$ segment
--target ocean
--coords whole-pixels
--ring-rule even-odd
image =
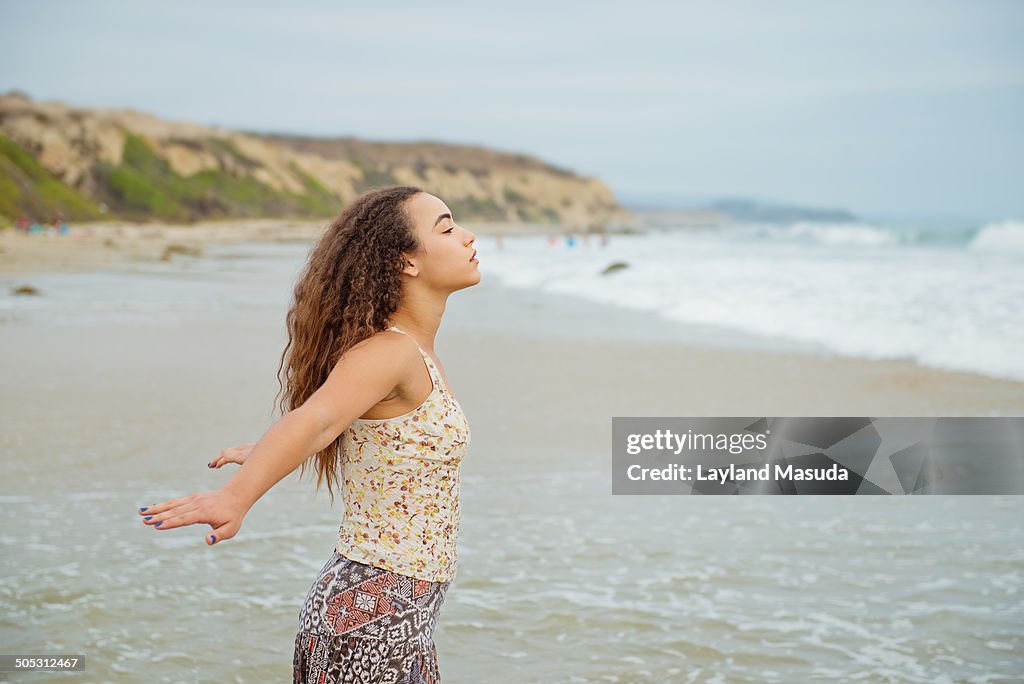
[[[932,227],[871,224],[740,224],[714,229],[682,229],[663,224],[642,234],[610,234],[605,245],[597,235],[565,237],[533,236],[479,236],[476,242],[481,273],[507,287],[567,295],[583,301],[644,311],[677,324],[669,334],[681,342],[732,347],[745,346],[876,359],[908,359],[924,366],[1024,381],[1024,222],[1005,221],[976,226],[943,223]],[[35,319],[73,325],[138,318],[172,326],[180,314],[199,315],[287,308],[293,282],[308,252],[309,245],[280,243],[211,246],[203,258],[180,258],[171,263],[123,264],[95,274],[39,274],[30,281],[47,292],[45,297],[13,296],[7,287],[0,295],[0,322]],[[125,284],[126,274],[146,280],[145,289]]]
[[[1024,671],[1024,541],[1020,497],[611,497],[607,442],[610,417],[602,413],[558,422],[533,395],[501,397],[487,385],[488,399],[465,402],[474,426],[473,447],[464,469],[458,576],[448,593],[435,634],[444,681],[500,684],[849,681],[924,682],[1010,682]],[[88,666],[80,681],[288,681],[300,603],[333,547],[341,508],[292,475],[268,492],[249,513],[238,536],[214,548],[204,544],[205,525],[158,532],[141,524],[134,507],[217,487],[235,470],[209,471],[204,464],[221,448],[256,439],[268,427],[286,306],[308,247],[292,243],[212,246],[204,257],[118,267],[101,273],[28,275],[4,279],[0,303],[0,336],[5,340],[0,471],[0,642],[5,653],[84,654]],[[563,292],[545,318],[566,322],[551,334],[588,338],[662,334],[717,344],[835,347],[860,355],[918,353],[1010,375],[1021,368],[1010,352],[1020,336],[1020,279],[1012,276],[1018,253],[978,236],[961,245],[836,238],[833,230],[748,228],[728,234],[662,232],[566,246],[538,238],[478,238],[482,271],[513,288],[530,288],[523,311],[543,292]],[[482,327],[510,337],[530,327],[530,319],[500,306],[454,306],[451,323],[466,338]],[[609,327],[603,302],[658,313],[661,326]],[[514,357],[487,370],[491,379],[511,371],[530,384],[529,365]],[[58,682],[72,676],[7,674],[0,681]],[[41,288],[40,297],[12,297],[7,286],[25,281]],[[605,277],[599,272],[616,260],[629,266]],[[615,321],[649,318],[638,310]],[[506,421],[536,429],[506,431]]]
[[[1024,222],[1007,221],[980,226],[908,227],[861,224],[741,224],[715,229],[685,229],[666,226],[638,235],[610,235],[605,245],[597,235],[552,239],[546,236],[503,238],[499,249],[493,237],[477,239],[482,274],[496,276],[504,286],[564,294],[600,303],[648,311],[660,317],[686,324],[694,331],[691,341],[730,345],[760,342],[764,347],[876,359],[910,359],[922,365],[1024,381]],[[612,264],[625,265],[605,274]]]

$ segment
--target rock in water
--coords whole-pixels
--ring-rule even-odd
[[[618,262],[614,262],[606,267],[601,273],[601,275],[607,275],[626,268],[628,267],[628,263],[619,261]]]
[[[161,260],[165,261],[169,261],[172,255],[179,254],[190,256],[201,256],[202,252],[202,248],[198,246],[193,246],[173,243],[166,246],[161,256]]]

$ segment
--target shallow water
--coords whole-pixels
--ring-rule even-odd
[[[991,244],[993,240],[962,243],[904,241],[901,234],[882,227],[809,224],[786,226],[742,224],[716,230],[676,230],[612,236],[606,246],[594,235],[585,242],[554,241],[542,236],[507,239],[499,251],[491,238],[480,239],[481,265],[508,286],[561,294],[646,312],[704,330],[745,335],[782,350],[796,347],[869,359],[908,358],[930,367],[973,372],[1006,379],[1024,380],[1024,313],[1017,302],[1024,300],[1024,279],[1020,278],[1024,224],[1013,224],[1013,242]],[[625,267],[605,273],[612,264]]]
[[[459,573],[446,598],[435,637],[445,682],[987,682],[1020,681],[1024,668],[1024,508],[1021,497],[611,497],[609,426],[567,423],[560,438],[505,431],[501,423],[480,421],[464,468]],[[217,270],[201,260],[174,263],[158,273],[132,271],[35,280],[60,292],[44,304],[23,307],[0,325],[5,344],[0,440],[4,455],[0,485],[0,651],[85,654],[84,681],[287,681],[300,602],[334,546],[340,507],[293,474],[275,487],[252,509],[238,537],[213,548],[203,544],[203,526],[158,532],[139,523],[134,507],[222,485],[233,470],[210,472],[204,465],[218,449],[257,438],[269,425],[292,269],[305,250],[287,246],[248,258],[246,248],[224,249],[240,270]],[[600,328],[579,308],[558,335],[597,335]],[[478,318],[453,300],[450,335]],[[0,681],[65,681],[73,675],[0,675]],[[483,331],[499,331],[495,311]]]
[[[815,681],[830,679],[899,682],[1010,681],[1024,670],[1024,558],[1019,497],[771,497],[610,497],[603,467],[595,470],[465,474],[460,570],[443,607],[436,638],[446,681],[526,682]],[[84,488],[73,481],[50,480],[50,495],[3,494],[2,627],[3,650],[86,654],[85,681],[133,681],[141,674],[154,681],[284,681],[288,674],[298,606],[329,551],[337,527],[326,501],[311,502],[308,488],[286,480],[265,497],[247,518],[241,534],[218,549],[205,547],[199,529],[161,532],[140,528],[127,506],[137,492],[157,499],[182,493],[180,487],[154,488],[136,475],[106,489]],[[58,681],[45,674],[19,680]]]

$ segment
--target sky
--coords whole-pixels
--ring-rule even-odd
[[[0,92],[19,90],[38,100],[59,100],[83,107],[128,107],[168,118],[249,130],[394,141],[426,140],[477,145],[534,155],[551,164],[603,180],[628,206],[690,206],[712,198],[741,197],[767,202],[846,209],[861,216],[958,216],[987,220],[1024,219],[1024,2],[861,1],[547,2],[194,2],[0,1]]]

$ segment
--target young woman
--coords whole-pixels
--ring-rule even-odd
[[[448,586],[455,575],[460,503],[459,466],[469,447],[471,429],[434,353],[434,342],[449,294],[480,282],[473,233],[456,224],[446,203],[414,186],[398,186],[372,190],[360,196],[333,221],[312,252],[296,286],[287,319],[289,339],[281,358],[282,416],[256,443],[225,450],[210,467],[234,461],[243,465],[220,490],[198,493],[139,509],[145,523],[161,531],[201,523],[211,525],[206,544],[220,543],[238,534],[245,514],[263,494],[297,467],[315,463],[318,489],[325,479],[333,505],[335,485],[341,488],[345,511],[334,550],[311,587],[300,613],[293,660],[294,682],[362,682],[435,683],[440,681],[433,629]]]

